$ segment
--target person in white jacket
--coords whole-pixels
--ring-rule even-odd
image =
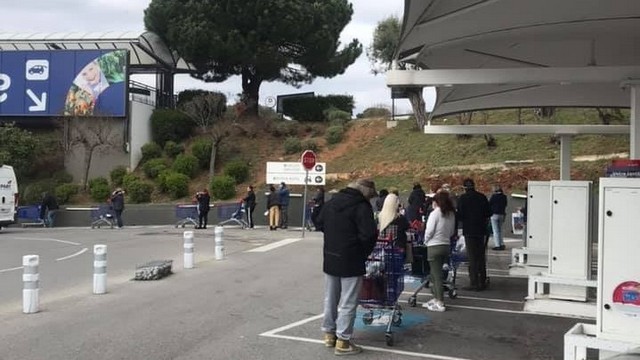
[[[455,232],[455,209],[451,198],[448,192],[444,191],[440,191],[434,195],[433,204],[434,209],[430,214],[428,218],[425,233],[425,238],[424,242],[427,247],[427,259],[430,266],[431,288],[434,298],[422,305],[431,311],[441,312],[445,311],[443,288],[443,264],[448,262],[451,238]]]

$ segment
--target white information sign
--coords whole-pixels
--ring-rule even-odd
[[[288,185],[304,185],[306,172],[301,163],[299,162],[267,162],[266,179],[266,184],[277,184],[284,182]],[[311,186],[325,185],[326,179],[326,163],[317,163],[313,169],[308,174],[307,184]]]

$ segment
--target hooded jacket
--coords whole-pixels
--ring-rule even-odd
[[[329,275],[341,277],[351,277],[365,275],[365,262],[375,245],[377,238],[377,231],[371,204],[360,191],[352,188],[346,188],[334,195],[324,206],[317,219],[317,225],[324,233],[324,243],[323,252],[324,256],[323,271]]]

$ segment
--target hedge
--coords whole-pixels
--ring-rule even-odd
[[[152,137],[154,142],[162,146],[168,141],[173,141],[178,143],[186,139],[190,136],[195,125],[193,121],[185,114],[177,110],[167,109],[156,109],[152,114],[151,119]]]
[[[168,168],[165,159],[159,158],[156,159],[152,159],[146,162],[142,167],[143,171],[147,177],[151,179],[155,179],[159,174],[159,173]]]
[[[152,159],[156,159],[162,157],[162,147],[156,143],[154,142],[151,142],[144,144],[141,149],[142,156],[141,163],[144,163]]]
[[[188,195],[189,185],[189,177],[183,174],[178,173],[174,172],[169,172],[164,176],[163,183],[165,190],[170,195],[172,199],[176,199],[184,197]]]
[[[199,165],[201,169],[208,169],[210,164],[211,155],[212,147],[211,141],[206,139],[199,139],[193,143],[191,148],[191,152],[198,160]]]
[[[139,180],[131,183],[127,189],[127,192],[130,202],[135,203],[147,203],[151,201],[151,194],[153,190],[153,185],[145,181]]]
[[[124,176],[127,174],[127,168],[123,166],[117,166],[117,167],[113,169],[110,173],[110,177],[111,181],[114,186],[122,186]]]
[[[199,169],[198,164],[199,166],[199,160],[195,156],[186,154],[182,154],[177,156],[172,165],[172,170],[176,172],[184,174],[190,178],[194,178],[197,174]]]
[[[233,178],[234,178],[236,184],[240,184],[245,182],[249,177],[249,167],[247,163],[243,161],[239,160],[235,160],[226,164],[224,170],[224,174]]]
[[[288,98],[283,100],[282,110],[284,114],[291,117],[296,120],[303,121],[309,121],[320,122],[328,120],[327,119],[324,111],[334,108],[341,110],[351,115],[354,108],[354,101],[352,96],[340,95],[331,95],[327,96],[304,97],[294,98]]]
[[[235,181],[232,177],[224,175],[225,176],[214,176],[211,181],[210,186],[211,193],[215,199],[226,200],[233,198],[236,194]]]

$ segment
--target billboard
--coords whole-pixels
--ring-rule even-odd
[[[52,50],[50,51],[0,51],[0,116],[20,116],[24,117],[41,116],[105,116],[122,117],[126,116],[128,55],[128,50]]]

